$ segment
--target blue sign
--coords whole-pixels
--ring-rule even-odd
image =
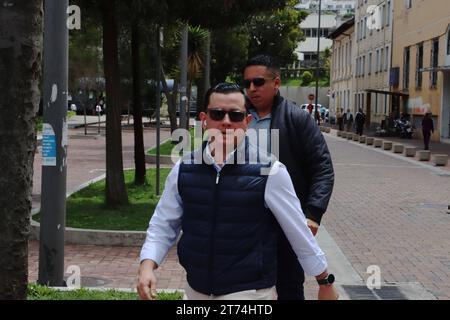
[[[42,165],[45,166],[56,166],[56,139],[54,131],[51,125],[46,123],[43,126],[42,150]]]

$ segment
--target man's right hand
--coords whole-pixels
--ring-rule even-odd
[[[142,261],[139,269],[139,273],[137,289],[140,299],[145,300],[155,300],[157,296],[156,286],[157,280],[153,270],[156,269],[157,265],[153,260],[149,260]]]

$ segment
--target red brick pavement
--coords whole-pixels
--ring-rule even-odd
[[[450,299],[450,215],[446,213],[450,200],[450,176],[440,176],[428,168],[391,157],[388,151],[379,153],[344,139],[326,137],[332,154],[336,175],[335,187],[328,212],[324,219],[324,224],[330,234],[363,279],[367,279],[366,269],[370,265],[380,265],[383,282],[418,282],[439,299]]]
[[[444,205],[448,204],[450,197],[450,178],[438,175],[427,168],[390,157],[387,153],[380,153],[346,140],[326,136],[331,151],[336,173],[335,187],[328,211],[323,220],[323,224],[361,277],[367,279],[366,269],[370,265],[378,265],[381,269],[383,283],[391,283],[418,282],[439,299],[450,299],[450,215],[445,213]],[[119,287],[134,288],[138,264],[139,248],[66,245],[66,267],[71,264],[80,265],[82,276],[95,276],[109,279],[108,287]],[[160,288],[184,289],[185,275],[178,262],[173,248],[165,262],[158,271]],[[37,242],[33,241],[30,244],[30,282],[37,278]],[[316,286],[313,279],[308,279],[306,286],[306,298],[316,299]]]

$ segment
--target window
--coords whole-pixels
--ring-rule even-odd
[[[362,75],[365,76],[366,64],[366,57],[364,54],[362,62]]]
[[[404,90],[408,90],[409,86],[409,82],[410,56],[410,48],[408,47],[404,49],[404,55],[403,74],[403,88]]]
[[[412,0],[405,0],[406,9],[407,7],[408,9],[412,7]]]
[[[417,88],[421,88],[422,86],[422,80],[423,76],[421,68],[422,70],[423,66],[423,43],[417,46],[416,61],[416,86]]]
[[[382,72],[384,68],[383,66],[384,64],[384,48],[382,48],[380,52],[380,67],[379,72]]]
[[[450,55],[450,27],[449,30],[447,34],[447,55]]]
[[[368,65],[368,75],[370,75],[372,71],[372,55],[373,57],[372,51],[370,54],[369,52]]]
[[[388,1],[387,3],[386,20],[386,26],[389,26],[390,25],[391,13],[391,1]]]
[[[438,67],[439,47],[439,39],[434,39],[432,45],[431,61],[431,65],[433,68],[437,68]],[[431,86],[434,87],[437,85],[437,80],[438,76],[437,71],[432,71],[430,77],[431,75]]]
[[[366,38],[367,32],[367,17],[364,18],[364,22],[363,29],[364,27],[363,34],[364,39]]]
[[[378,73],[380,62],[380,53],[378,49],[376,51],[376,60],[375,73]]]
[[[389,67],[389,49],[388,45],[385,49],[385,71],[388,71]]]

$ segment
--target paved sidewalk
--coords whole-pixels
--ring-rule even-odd
[[[450,176],[439,175],[433,167],[405,160],[389,152],[378,150],[326,134],[325,136],[332,155],[336,176],[335,186],[327,214],[323,217],[323,228],[319,232],[319,241],[330,261],[332,271],[336,270],[341,284],[347,285],[364,283],[369,276],[366,269],[374,264],[380,268],[382,284],[404,286],[411,285],[422,288],[429,295],[415,296],[419,299],[434,297],[440,299],[450,299],[450,215],[445,213],[450,197]],[[78,265],[87,284],[97,281],[97,285],[108,287],[134,288],[138,266],[139,247],[108,247],[73,245],[66,245],[65,266]],[[185,273],[178,263],[174,247],[166,260],[158,271],[160,288],[183,289],[185,284]],[[29,265],[30,281],[36,280],[37,274],[38,242],[30,241],[30,261]],[[308,278],[306,286],[306,298],[316,299],[317,286],[312,278]],[[86,151],[93,152],[90,148],[85,149],[81,143],[78,158],[90,158],[81,154]],[[93,160],[97,155],[91,154],[91,160]],[[74,173],[69,173],[69,181]],[[72,144],[72,151],[77,148]]]

